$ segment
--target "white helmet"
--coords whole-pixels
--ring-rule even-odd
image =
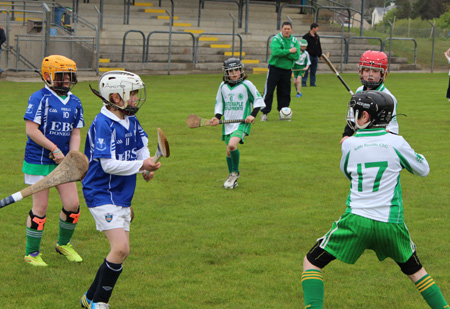
[[[127,71],[110,71],[103,74],[99,83],[99,92],[105,104],[112,106],[127,115],[134,115],[144,103],[146,100],[146,86],[138,75]],[[118,94],[124,102],[124,106],[118,106],[110,101],[110,95],[116,93]],[[134,91],[138,91],[137,93],[138,99],[135,106],[128,106],[130,98],[130,93]]]

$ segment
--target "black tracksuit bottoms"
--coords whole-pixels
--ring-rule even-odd
[[[292,70],[290,69],[288,70],[269,65],[269,69],[267,75],[263,98],[265,102],[266,107],[261,111],[265,114],[268,114],[272,110],[273,95],[276,86],[277,90],[277,108],[279,112],[283,107],[289,107],[291,98],[291,82]]]

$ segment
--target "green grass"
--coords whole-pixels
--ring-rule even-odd
[[[298,308],[304,306],[300,281],[303,257],[319,237],[325,234],[344,211],[349,184],[339,169],[340,151],[339,142],[345,123],[346,105],[350,96],[333,74],[318,75],[318,88],[304,88],[302,99],[292,98],[293,121],[280,122],[276,113],[270,113],[268,123],[257,121],[244,145],[240,146],[241,158],[239,187],[228,191],[221,187],[227,175],[224,144],[220,139],[220,129],[211,127],[188,129],[184,121],[190,113],[212,118],[216,91],[222,77],[218,75],[170,76],[145,76],[148,100],[137,115],[150,137],[150,148],[154,153],[157,127],[163,128],[171,147],[171,158],[161,160],[162,166],[150,184],[139,179],[133,204],[136,217],[130,230],[131,250],[110,302],[116,308]],[[421,261],[439,285],[444,295],[450,300],[448,244],[449,152],[449,103],[445,97],[448,75],[444,73],[426,74],[393,74],[387,78],[387,86],[398,99],[398,112],[408,116],[399,118],[400,132],[415,150],[425,155],[431,165],[431,174],[426,178],[415,177],[405,171],[401,176],[406,220]],[[0,236],[2,247],[0,258],[0,301],[2,308],[75,308],[109,250],[109,245],[103,234],[96,231],[94,221],[85,205],[79,185],[82,213],[72,242],[85,260],[80,264],[71,264],[53,251],[58,231],[58,217],[61,207],[56,190],[51,190],[47,221],[41,248],[44,259],[50,266],[44,269],[37,269],[23,263],[25,245],[25,222],[31,203],[31,197],[0,210]],[[325,287],[325,308],[425,308],[426,304],[412,284],[391,259],[380,263],[373,252],[366,252],[353,267],[336,260],[324,269]],[[0,199],[24,188],[21,168],[26,138],[23,117],[29,95],[41,87],[42,83],[0,82],[1,125],[0,144]],[[87,82],[81,82],[73,89],[83,102],[87,127],[101,108],[101,102],[90,92]],[[357,74],[342,74],[352,89],[359,87]],[[262,93],[265,75],[253,75],[249,77]],[[82,130],[83,147],[87,129]]]

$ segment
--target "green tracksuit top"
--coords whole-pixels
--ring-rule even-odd
[[[269,65],[274,66],[278,68],[285,69],[287,70],[292,68],[296,60],[300,59],[299,58],[300,47],[297,38],[291,35],[290,38],[284,38],[281,32],[275,36],[272,40],[270,45],[271,51],[271,56],[269,60]],[[290,53],[289,49],[293,47],[297,48],[297,53]]]

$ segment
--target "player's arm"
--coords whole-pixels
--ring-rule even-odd
[[[311,64],[311,62],[309,54],[307,51],[305,51],[307,59],[307,63],[305,69],[305,71],[308,69]]]
[[[342,144],[342,155],[340,163],[340,168],[344,175],[351,181],[351,174],[347,171],[349,157],[350,155],[350,151],[351,147],[348,144],[350,143],[348,142],[344,144]]]
[[[345,140],[350,137],[353,136],[353,135],[355,132],[349,125],[348,123],[344,129],[344,132],[342,136],[342,140],[341,138],[340,142],[341,146]],[[353,125],[354,127],[354,124]]]
[[[290,56],[289,54],[288,58],[295,61],[299,59],[300,55],[300,48],[298,40],[295,41],[295,46],[289,50],[290,52]]]
[[[46,150],[52,151],[56,145],[46,137],[45,136],[39,129],[39,124],[29,120],[26,120],[26,134],[36,143],[42,147],[48,149]]]
[[[221,118],[223,114],[224,110],[224,106],[221,88],[226,84],[223,82],[222,82],[219,87],[216,96],[214,112],[215,116],[211,119],[211,126],[215,126],[218,125]]]
[[[42,147],[50,151],[51,158],[58,164],[64,159],[64,155],[55,144],[44,135],[39,129],[39,124],[36,123],[30,120],[26,120],[26,134],[36,143]]]
[[[423,177],[427,176],[429,174],[430,170],[429,164],[424,156],[420,154],[415,152],[407,142],[400,136],[391,136],[396,138],[401,141],[400,147],[394,149],[399,157],[402,167],[408,170],[411,173]]]
[[[74,128],[71,133],[69,144],[69,151],[74,150],[78,151],[80,147],[81,139],[81,130],[78,128]]]
[[[150,158],[144,160],[126,161],[119,160],[111,158],[99,158],[103,170],[106,173],[114,175],[125,176],[136,174],[145,170],[151,171],[155,171],[160,167],[161,163],[159,162],[154,164]]]
[[[271,53],[274,57],[282,57],[290,54],[291,53],[289,49],[284,49],[281,43],[279,38],[275,37],[272,40],[270,45]]]

